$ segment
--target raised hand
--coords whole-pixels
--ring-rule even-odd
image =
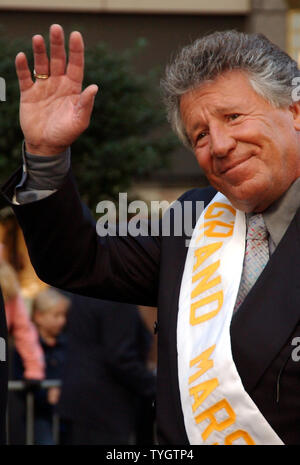
[[[34,67],[37,75],[49,75],[47,79],[38,78],[33,82],[25,54],[21,51],[16,57],[15,63],[20,89],[20,123],[24,135],[27,151],[34,154],[49,155],[60,153],[76,139],[88,127],[95,97],[98,88],[95,84],[88,86],[82,93],[82,84],[84,69],[84,46],[81,34],[76,31],[71,33],[69,41],[69,59],[67,64],[64,40],[64,33],[62,27],[54,23],[50,28],[50,64],[47,56],[45,44],[43,37],[39,35],[35,35],[32,40],[34,57]]]

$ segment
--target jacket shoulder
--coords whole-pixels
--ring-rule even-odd
[[[182,202],[186,201],[190,201],[194,202],[199,201],[203,201],[205,205],[206,206],[212,199],[216,194],[218,192],[213,187],[209,186],[210,187],[202,188],[195,188],[188,191],[181,195],[178,199],[178,201]]]

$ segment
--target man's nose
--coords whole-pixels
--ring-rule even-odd
[[[220,158],[226,157],[230,152],[230,151],[234,149],[236,145],[236,141],[235,140],[230,133],[230,130],[222,125],[216,125],[210,128],[210,151],[212,156]]]

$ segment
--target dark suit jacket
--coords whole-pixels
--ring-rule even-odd
[[[70,175],[64,185],[58,192],[39,202],[15,207],[15,211],[25,236],[32,262],[41,279],[54,285],[71,291],[105,299],[124,301],[153,306],[159,305],[158,320],[159,352],[157,398],[157,417],[159,442],[169,444],[184,444],[188,442],[184,425],[179,393],[177,371],[176,329],[180,286],[187,250],[184,236],[180,237],[122,237],[98,238],[94,225],[86,210],[81,204]],[[291,344],[293,337],[300,336],[300,212],[298,211],[289,228],[258,280],[232,319],[231,334],[233,357],[245,388],[265,417],[282,440],[288,444],[300,444],[300,387],[299,364],[291,359],[291,353],[294,348]],[[206,205],[216,192],[211,188],[202,190],[196,189],[183,195],[180,200],[204,200]],[[5,186],[6,195],[10,197],[20,177],[20,171]]]
[[[137,411],[141,398],[153,401],[155,394],[155,377],[146,367],[146,360],[152,340],[152,336],[144,324],[136,306],[112,302],[66,293],[67,297],[71,299],[71,307],[68,314],[66,333],[68,339],[65,368],[62,378],[62,390],[58,409],[62,418],[93,428],[116,440],[120,437],[129,436],[136,428]]]

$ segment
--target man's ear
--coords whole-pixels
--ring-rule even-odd
[[[299,131],[300,131],[300,101],[298,101],[291,104],[289,108],[292,113],[294,122],[294,128]]]

